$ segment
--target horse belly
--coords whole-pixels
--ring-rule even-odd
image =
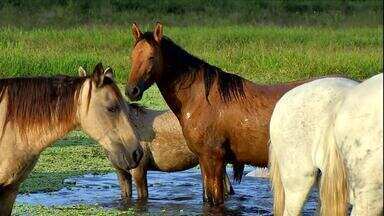
[[[153,157],[153,166],[157,168],[158,170],[166,172],[173,172],[186,170],[192,168],[198,164],[198,158],[194,153],[189,150],[184,138],[176,137],[172,138],[168,137],[167,139],[162,139],[158,137],[151,144],[151,153]]]
[[[229,139],[230,148],[234,155],[236,161],[241,163],[248,164],[261,167],[266,167],[268,164],[268,145],[269,135],[268,128],[264,127],[258,127],[259,130],[255,130],[248,127],[239,127],[236,129],[234,128],[232,133]]]

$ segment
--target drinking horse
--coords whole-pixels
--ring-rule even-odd
[[[140,143],[143,149],[143,155],[142,159],[137,167],[133,169],[128,173],[119,173],[119,179],[123,197],[131,197],[132,193],[132,176],[136,186],[138,198],[148,198],[147,171],[151,171],[174,172],[186,170],[194,167],[198,165],[198,159],[196,155],[190,151],[183,136],[181,127],[175,115],[170,111],[166,110],[162,111],[158,111],[145,108],[134,103],[127,103],[129,110],[129,118],[140,138]],[[224,185],[226,195],[234,194],[233,189],[226,173],[225,172]]]
[[[307,83],[293,89],[284,95],[276,105],[271,119],[270,128],[271,143],[270,147],[271,173],[274,195],[274,215],[299,215],[308,194],[315,181],[319,176],[320,200],[320,215],[346,215],[348,211],[347,203],[353,204],[351,215],[383,215],[383,74],[379,74],[361,83],[342,78],[326,78]]]
[[[117,168],[117,173],[120,185],[122,197],[126,199],[132,197],[132,176],[137,189],[137,195],[139,199],[146,199],[148,196],[147,171],[153,171],[174,172],[186,170],[194,167],[198,165],[198,159],[195,154],[191,152],[187,146],[186,142],[182,133],[181,127],[176,117],[171,111],[167,110],[160,111],[149,109],[135,103],[125,102],[128,109],[127,114],[129,121],[133,125],[133,129],[138,136],[143,152],[143,156],[138,166],[128,172]],[[227,175],[225,175],[224,184],[227,195],[234,194],[231,184]],[[79,76],[86,76],[87,72],[84,68],[79,67]]]
[[[113,80],[113,73],[111,69],[104,70],[100,63],[95,68],[93,74],[87,77],[72,77],[66,76],[0,79],[0,121],[1,125],[0,150],[0,215],[10,215],[20,184],[28,175],[36,163],[41,152],[56,140],[62,137],[70,131],[78,127],[95,140],[99,142],[114,165],[118,169],[127,171],[137,166],[142,156],[142,150],[137,137],[127,117],[127,108],[121,94]]]
[[[284,93],[303,82],[274,85],[259,85],[233,74],[224,71],[190,54],[167,37],[163,36],[163,27],[158,22],[153,32],[142,33],[137,25],[133,24],[132,30],[135,42],[132,52],[132,67],[125,94],[133,101],[140,100],[144,91],[152,84],[156,83],[164,99],[179,121],[189,149],[198,157],[201,170],[204,193],[202,198],[216,206],[224,202],[223,183],[224,172],[226,163],[232,163],[234,168],[234,175],[237,180],[241,179],[244,163],[262,167],[268,166],[268,159],[269,121],[275,104]]]

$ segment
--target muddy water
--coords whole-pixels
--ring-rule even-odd
[[[113,208],[124,209],[133,207],[138,214],[144,213],[174,215],[272,215],[272,196],[268,179],[259,178],[244,176],[243,181],[239,184],[233,184],[234,188],[236,194],[226,200],[225,206],[221,207],[211,207],[202,203],[202,190],[200,176],[200,171],[197,169],[191,169],[186,171],[174,173],[153,172],[149,172],[148,178],[149,190],[149,199],[146,201],[140,201],[134,198],[129,203],[121,200],[118,182],[115,173],[103,175],[86,175],[79,177],[68,179],[66,181],[73,183],[73,187],[65,188],[55,192],[45,193],[37,193],[26,195],[20,194],[16,201],[20,203],[37,204],[49,206],[68,206],[78,204],[98,205],[107,208]],[[303,215],[314,215],[317,201],[317,193],[315,190],[310,193],[309,199],[305,206]],[[246,167],[246,172],[252,171],[253,167]],[[132,197],[136,197],[136,191]],[[230,168],[227,173],[231,173]]]

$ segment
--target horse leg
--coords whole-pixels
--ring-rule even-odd
[[[208,192],[209,194],[207,187],[207,183],[206,185],[207,179],[204,170],[202,167],[203,166],[199,163],[202,179],[203,195],[203,202],[210,202],[208,196]]]
[[[383,215],[383,205],[382,200],[372,199],[370,198],[372,197],[365,196],[360,198],[355,199],[355,204],[352,209],[351,214],[351,216],[358,216],[362,215],[369,216],[376,216]],[[383,192],[381,191],[380,191],[381,193]]]
[[[221,205],[224,201],[224,162],[222,157],[217,157],[222,154],[207,154],[204,156],[200,157],[199,162],[200,160],[200,165],[202,172],[203,181],[204,181],[203,185],[205,190],[206,190],[205,195],[208,199],[206,200],[214,205]]]
[[[15,186],[11,185],[13,186],[8,186],[0,188],[0,216],[7,216],[11,215],[12,210],[18,191],[18,186]]]
[[[285,196],[285,201],[284,216],[293,215],[300,215],[301,210],[306,200],[308,194],[310,190],[316,179],[316,169],[309,170],[303,169],[296,169],[301,166],[295,166],[289,165],[290,168],[287,166],[282,165],[287,163],[282,163],[280,169],[281,173],[281,180],[284,188]]]
[[[228,175],[227,174],[225,170],[224,171],[224,183],[225,195],[226,197],[232,195],[234,195],[235,194],[232,186]]]
[[[382,184],[371,184],[367,183],[369,184],[363,186],[363,188],[360,188],[354,192],[355,196],[354,203],[351,214],[351,216],[356,216],[363,215],[370,216],[383,215],[383,192],[382,194],[383,189]]]
[[[140,166],[130,171],[134,179],[136,186],[138,197],[140,199],[144,199],[148,198],[148,194],[147,177],[147,170],[143,168],[143,167],[139,165]]]
[[[121,192],[121,197],[124,199],[128,199],[132,197],[132,175],[128,172],[118,169],[117,168],[117,173],[119,181]]]

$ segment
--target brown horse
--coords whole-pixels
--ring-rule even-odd
[[[132,175],[136,185],[138,198],[148,198],[147,174],[147,170],[154,171],[173,172],[186,170],[198,165],[198,159],[196,155],[190,151],[183,136],[181,127],[175,115],[170,111],[159,111],[148,109],[133,103],[131,104],[127,102],[129,118],[140,138],[140,143],[143,149],[143,157],[138,166],[129,173],[125,172],[118,172],[119,179],[123,198],[129,198],[132,194]],[[233,190],[231,184],[227,175],[225,175],[224,184],[226,194],[232,194]]]
[[[70,77],[66,76],[0,79],[0,121],[1,125],[0,150],[0,215],[10,215],[20,184],[28,175],[36,163],[41,152],[55,141],[77,127],[82,128],[90,137],[99,142],[116,168],[127,171],[137,166],[142,156],[142,150],[134,130],[127,118],[127,108],[121,94],[113,80],[113,73],[111,69],[104,70],[100,63],[95,68],[94,73],[88,77]]]
[[[223,187],[224,165],[227,162],[233,163],[235,170],[243,164],[249,164],[261,167],[268,166],[268,154],[269,122],[275,104],[284,93],[303,82],[274,85],[259,85],[235,75],[223,71],[219,68],[211,65],[185,51],[171,40],[163,35],[163,27],[158,22],[153,32],[142,33],[135,23],[132,28],[135,43],[132,52],[132,65],[130,77],[127,84],[126,95],[133,101],[140,100],[144,91],[155,82],[163,97],[180,122],[185,137],[189,148],[198,156],[201,169],[204,191],[203,199],[215,205],[223,203],[224,199]],[[241,174],[235,175],[241,179]]]

